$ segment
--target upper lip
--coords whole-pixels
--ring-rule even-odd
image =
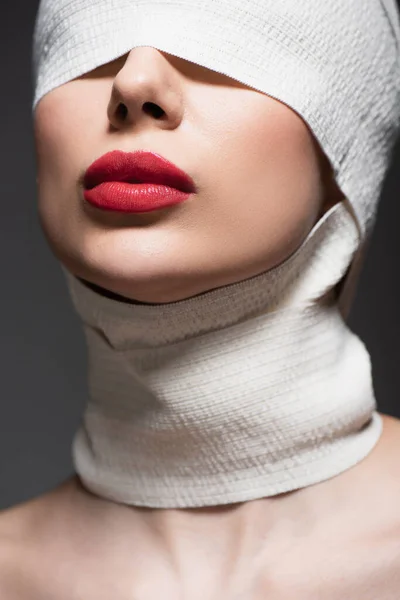
[[[104,182],[118,181],[122,182],[139,183],[151,183],[160,184],[175,188],[182,191],[191,193],[195,191],[195,186],[192,178],[181,169],[163,157],[156,153],[140,150],[132,152],[124,152],[119,150],[115,150],[105,154],[93,162],[85,172],[83,182],[85,188],[90,189]]]

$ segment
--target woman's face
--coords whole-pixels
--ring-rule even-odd
[[[56,256],[75,275],[124,297],[144,303],[173,302],[262,273],[283,261],[297,249],[323,211],[335,201],[328,164],[304,121],[286,105],[231,78],[151,47],[138,47],[126,55],[56,89],[44,96],[37,106],[34,123],[38,165],[39,215],[46,236]],[[117,213],[96,209],[83,200],[82,177],[88,166],[102,154],[117,149],[125,151],[146,150],[160,154],[188,173],[194,181],[197,191],[184,202],[169,208],[145,213]],[[126,106],[125,115],[118,107],[121,102]]]

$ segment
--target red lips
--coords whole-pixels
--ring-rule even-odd
[[[167,207],[180,202],[188,198],[190,194],[196,191],[193,180],[183,171],[171,162],[157,154],[145,151],[139,151],[128,153],[117,150],[108,153],[96,160],[86,171],[83,182],[85,189],[84,196],[87,201],[98,208],[123,212],[145,212]]]

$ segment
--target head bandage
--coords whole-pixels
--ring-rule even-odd
[[[113,0],[42,0],[37,18],[34,47],[35,88],[34,107],[49,91],[139,46],[150,46],[228,75],[287,104],[305,120],[333,165],[336,181],[347,198],[322,217],[295,253],[277,268],[254,278],[170,305],[148,306],[129,305],[103,297],[66,272],[73,303],[83,322],[88,343],[90,400],[73,448],[76,469],[86,486],[99,494],[117,501],[146,506],[173,507],[228,503],[280,493],[330,478],[360,461],[375,446],[381,431],[381,421],[376,411],[368,354],[362,343],[344,324],[367,240],[373,228],[378,200],[400,122],[400,21],[394,0],[279,0]],[[338,300],[333,288],[348,274]]]

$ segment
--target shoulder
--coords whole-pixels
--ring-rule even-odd
[[[0,512],[0,600],[43,600],[47,598],[57,599],[61,597],[71,600],[82,596],[77,590],[81,587],[76,580],[86,577],[85,559],[89,562],[93,558],[87,550],[91,545],[91,518],[96,508],[96,502],[82,493],[77,482],[77,477],[73,476],[41,495]],[[90,578],[91,585],[96,585],[96,578]],[[87,594],[84,600],[90,600]]]
[[[13,508],[0,511],[0,598],[6,600],[24,600],[27,598],[26,593],[23,589],[24,585],[24,573],[26,573],[26,546],[23,542],[21,532],[23,528],[23,511]]]
[[[52,560],[51,543],[54,533],[56,538],[63,537],[57,535],[57,531],[53,532],[52,515],[63,511],[62,503],[58,501],[62,496],[61,492],[65,489],[65,483],[38,497],[25,501],[6,509],[0,510],[0,600],[43,600],[43,586],[46,580],[51,578],[50,567],[48,574],[46,565],[50,565]]]

